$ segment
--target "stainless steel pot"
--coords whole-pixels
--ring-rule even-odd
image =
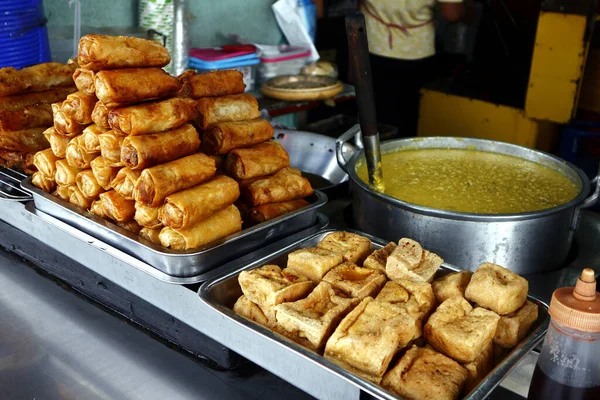
[[[561,159],[542,152],[511,144],[481,139],[446,137],[424,137],[394,140],[382,143],[381,148],[383,154],[396,151],[403,148],[447,148],[474,149],[506,154],[540,163],[562,173],[580,188],[579,194],[570,202],[550,209],[526,213],[487,215],[447,211],[411,204],[374,191],[357,176],[356,167],[358,162],[364,162],[364,150],[358,151],[347,162],[341,151],[343,144],[352,139],[360,132],[360,128],[355,126],[338,138],[336,144],[338,164],[349,174],[349,185],[353,200],[353,218],[357,229],[390,240],[397,241],[403,237],[410,237],[422,243],[424,247],[440,255],[448,262],[461,268],[475,270],[482,262],[493,262],[506,267],[520,274],[525,274],[552,270],[563,266],[571,247],[574,233],[578,226],[580,211],[597,203],[600,191],[600,181],[597,176],[592,182],[595,190],[590,194],[590,181],[581,170]]]

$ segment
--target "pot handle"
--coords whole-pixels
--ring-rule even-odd
[[[346,165],[348,161],[345,157],[343,152],[344,144],[357,136],[360,132],[360,125],[356,124],[336,139],[336,155],[337,161],[341,169],[348,174],[348,169],[347,171]]]
[[[591,181],[591,185],[595,186],[593,193],[582,202],[581,205],[576,208],[574,213],[572,225],[571,229],[575,230],[578,228],[582,209],[586,209],[591,207],[595,205],[598,201],[600,197],[600,165],[599,170],[595,178]]]

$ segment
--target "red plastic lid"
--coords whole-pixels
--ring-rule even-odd
[[[272,57],[266,57],[264,56],[260,58],[261,62],[268,63],[279,62],[284,61],[301,58],[309,57],[311,53],[310,50],[304,52],[291,54],[281,53],[279,55]]]
[[[189,55],[196,58],[206,61],[215,61],[233,58],[253,54],[256,52],[253,50],[240,50],[234,51],[218,48],[196,48],[190,50]]]

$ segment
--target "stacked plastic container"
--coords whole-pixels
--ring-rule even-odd
[[[51,61],[47,29],[42,0],[0,0],[0,67],[13,67],[18,69],[40,63]]]
[[[236,50],[236,46],[230,46],[223,48],[200,48],[190,50],[189,67],[196,70],[199,73],[215,70],[239,70],[243,75],[244,82],[246,85],[246,91],[251,91],[255,88],[256,78],[256,66],[260,61],[255,49],[241,50]]]

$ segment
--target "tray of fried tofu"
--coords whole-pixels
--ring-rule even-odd
[[[484,399],[516,365],[544,336],[549,323],[548,306],[528,293],[528,281],[507,269],[491,263],[483,263],[474,273],[451,266],[419,243],[408,238],[389,243],[366,234],[353,231],[325,230],[271,254],[263,254],[250,264],[229,268],[229,272],[203,283],[199,291],[200,300],[224,317],[225,321],[251,337],[266,337],[273,346],[284,347],[289,361],[280,365],[290,368],[298,359],[311,360],[311,374],[333,374],[376,398],[385,399]],[[262,349],[249,358],[277,375],[279,366],[264,365],[261,354],[268,353],[268,349]]]

